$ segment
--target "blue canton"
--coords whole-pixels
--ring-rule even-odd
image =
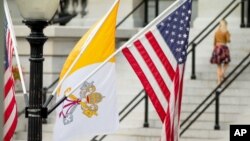
[[[174,11],[161,22],[157,25],[157,27],[174,56],[179,65],[186,61],[187,53],[188,40],[190,27],[191,14],[192,2],[191,0],[188,0],[185,2]]]

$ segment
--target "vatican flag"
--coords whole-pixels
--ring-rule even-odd
[[[72,92],[72,89],[91,73],[111,55],[115,50],[115,31],[116,21],[119,3],[119,0],[117,0],[107,14],[88,31],[79,41],[69,55],[64,65],[60,75],[60,80],[67,74],[58,91],[57,100],[59,100],[66,95],[68,95],[67,99],[57,108],[56,121],[54,132],[54,141],[82,141],[85,136],[91,136],[101,134],[105,134],[113,132],[118,128],[119,121],[116,103],[116,94],[115,63],[115,58],[112,58],[89,78],[81,84],[79,88]],[[73,63],[77,57],[78,59],[76,63]],[[83,51],[79,58],[77,56]]]

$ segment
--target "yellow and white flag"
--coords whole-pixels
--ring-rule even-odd
[[[77,141],[81,139],[85,136],[88,136],[100,134],[105,134],[113,132],[118,128],[119,121],[116,103],[116,95],[115,62],[115,58],[111,59],[92,76],[85,81],[77,90],[70,94],[71,90],[80,82],[108,58],[115,50],[115,31],[116,21],[119,3],[119,0],[117,0],[104,18],[102,19],[89,30],[79,41],[69,55],[64,65],[60,75],[60,80],[66,73],[67,75],[62,83],[57,95],[57,100],[59,100],[66,95],[69,95],[65,101],[57,108],[56,121],[54,132],[54,141]],[[87,46],[77,62],[71,67],[72,64],[83,48],[83,46]],[[73,68],[70,71],[69,68]]]

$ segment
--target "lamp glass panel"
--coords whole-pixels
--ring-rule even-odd
[[[55,13],[59,5],[59,1],[61,0],[16,0],[16,2],[22,17],[26,20],[45,20],[47,21],[51,19]]]

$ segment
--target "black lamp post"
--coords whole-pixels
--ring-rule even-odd
[[[43,53],[43,46],[47,39],[47,38],[43,33],[43,29],[48,25],[48,21],[52,18],[55,13],[57,9],[59,4],[59,0],[16,0],[18,6],[21,14],[24,19],[24,23],[31,29],[30,35],[26,38],[29,43],[31,48],[30,57],[30,76],[29,99],[29,105],[26,109],[26,118],[28,118],[28,141],[42,141],[42,118],[47,118],[47,110],[44,108],[42,108],[42,104],[43,78],[43,60],[44,62]]]

